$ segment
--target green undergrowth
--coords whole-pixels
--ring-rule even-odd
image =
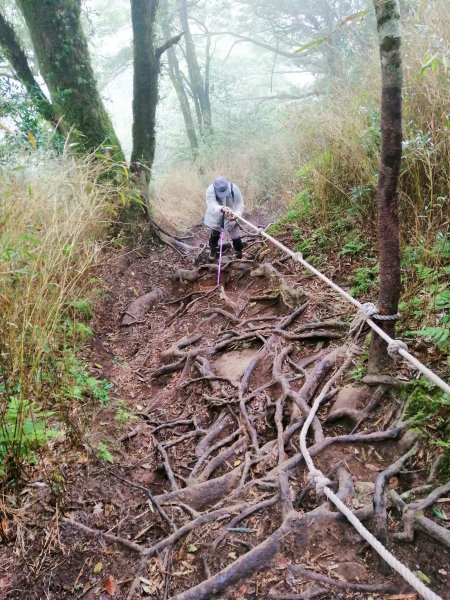
[[[431,446],[437,448],[442,458],[438,472],[440,477],[444,481],[448,481],[450,477],[450,395],[444,393],[422,376],[419,380],[415,380],[408,383],[403,393],[404,398],[407,402],[406,417],[412,419],[414,425],[419,428],[422,436]]]
[[[450,254],[448,165],[450,158],[450,123],[446,106],[448,94],[448,60],[443,58],[442,44],[437,42],[437,33],[450,42],[449,33],[440,20],[447,9],[442,1],[432,8],[425,3],[404,22],[404,50],[403,155],[399,184],[399,211],[401,227],[401,253],[402,291],[400,309],[402,316],[397,329],[399,337],[406,340],[411,350],[426,364],[446,379],[450,373]],[[377,301],[380,271],[377,246],[376,193],[380,154],[380,122],[378,77],[379,67],[367,63],[364,84],[336,90],[335,94],[314,103],[310,110],[303,108],[299,134],[302,140],[299,165],[293,175],[296,193],[287,211],[271,228],[271,233],[282,240],[361,301]],[[444,464],[449,464],[449,398],[420,379],[408,385],[408,415],[414,418],[430,444],[436,445],[445,456]],[[355,366],[352,378],[359,379],[365,367],[362,361]],[[421,32],[415,25],[421,21]]]
[[[108,241],[108,227],[116,212],[111,200],[118,195],[116,187],[103,177],[101,165],[92,157],[74,160],[68,157],[55,159],[39,171],[18,178],[1,173],[0,222],[0,477],[7,481],[18,480],[24,470],[35,464],[43,453],[66,440],[80,441],[93,410],[109,402],[111,384],[92,377],[80,355],[93,334],[90,324],[94,304],[102,298],[101,284],[93,272]]]

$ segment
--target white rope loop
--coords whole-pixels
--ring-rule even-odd
[[[401,319],[401,315],[402,314],[398,313],[391,315],[382,315],[378,313],[378,314],[372,316],[373,319],[380,321],[396,321]]]
[[[399,354],[400,350],[403,350],[408,351],[408,347],[406,343],[400,340],[396,339],[395,339],[388,343],[388,345],[387,350],[388,354],[391,358],[395,358]]]
[[[311,484],[315,485],[316,492],[318,496],[324,495],[326,487],[331,484],[331,480],[326,477],[320,470],[315,469],[309,473],[308,479]]]
[[[377,315],[378,319],[379,311],[375,304],[371,302],[367,302],[362,304],[360,311],[360,313],[366,317],[366,320]]]
[[[240,216],[232,213],[234,216],[260,235],[270,241],[304,267],[323,281],[337,292],[360,311],[362,310],[364,305],[357,300],[310,264],[304,259],[301,253],[295,253],[283,244],[270,235],[266,233],[264,229],[256,226]],[[434,384],[442,389],[445,393],[450,394],[450,386],[437,375],[429,369],[415,357],[408,352],[406,345],[399,347],[397,353],[409,362]],[[374,320],[391,320],[401,315],[384,315],[374,314],[370,317],[366,317],[365,321],[388,345],[395,341],[389,335],[374,322]]]
[[[424,584],[409,568],[404,565],[381,544],[370,531],[365,528],[365,527],[353,513],[328,486],[330,482],[314,465],[312,458],[307,448],[306,439],[309,427],[314,418],[323,398],[331,385],[331,379],[324,387],[315,400],[303,426],[300,435],[300,449],[303,456],[309,472],[309,480],[316,485],[316,490],[319,495],[324,494],[338,509],[342,513],[358,532],[372,547],[381,557],[390,566],[398,573],[426,600],[444,600],[424,585]],[[341,367],[333,378],[337,376],[342,369]]]

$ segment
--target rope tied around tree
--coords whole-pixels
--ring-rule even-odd
[[[401,315],[398,313],[391,315],[381,315],[376,305],[372,302],[364,302],[361,306],[351,324],[349,331],[350,336],[356,339],[362,332],[367,330],[366,323],[369,319],[381,321],[395,321],[400,319]]]
[[[367,309],[363,309],[364,305],[335,283],[325,275],[304,259],[301,253],[293,251],[278,240],[269,234],[261,227],[253,224],[241,216],[232,213],[238,220],[269,241],[333,289],[360,311],[362,316],[357,315],[360,319],[354,330],[359,334],[365,323],[386,342],[388,346],[393,342],[400,342],[400,340],[393,340],[374,320],[383,321],[396,320],[400,318],[400,314],[392,315],[381,315],[377,312],[372,314],[372,309],[373,303],[365,303],[370,305]],[[427,367],[413,355],[409,353],[402,341],[402,343],[391,345],[391,351],[400,355],[411,364],[434,384],[436,385],[446,393],[450,395],[450,385]],[[370,316],[366,315],[365,310],[371,313]],[[357,328],[361,328],[360,332]]]

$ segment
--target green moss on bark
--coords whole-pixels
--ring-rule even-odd
[[[92,68],[86,39],[80,23],[80,0],[18,0],[18,4],[23,14],[29,30],[42,75],[49,89],[55,112],[62,117],[61,127],[66,133],[73,128],[78,133],[77,140],[83,149],[92,150],[103,144],[114,146],[114,158],[123,159],[120,145],[98,92]]]

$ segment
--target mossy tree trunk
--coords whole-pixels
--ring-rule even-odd
[[[113,156],[117,159],[123,159],[119,143],[108,115],[100,97],[92,68],[86,39],[80,23],[80,8],[81,0],[17,0],[29,30],[41,73],[48,87],[55,113],[62,116],[61,127],[66,133],[72,129],[81,134],[77,140],[82,149],[91,150],[104,144],[114,147]]]
[[[13,27],[6,19],[0,10],[0,44],[4,54],[17,78],[27,91],[40,115],[55,126],[57,120],[52,106],[36,80],[29,65],[27,57],[15,32]]]
[[[373,0],[376,13],[380,52],[382,80],[381,103],[381,162],[377,189],[378,233],[380,257],[380,287],[377,307],[382,315],[393,315],[397,313],[401,286],[399,230],[398,203],[398,183],[402,151],[402,67],[400,47],[401,43],[400,22],[400,9],[398,0]],[[369,372],[385,371],[389,368],[390,360],[386,352],[386,343],[378,335],[373,334],[369,355]],[[379,321],[380,325],[391,337],[395,337],[395,321]]]
[[[131,8],[133,35],[134,80],[133,85],[133,123],[132,130],[133,144],[131,160],[131,170],[135,177],[142,193],[146,196],[151,176],[151,172],[155,151],[155,139],[156,111],[158,100],[158,81],[160,70],[160,58],[155,54],[154,28],[158,4],[158,0],[131,0]]]

